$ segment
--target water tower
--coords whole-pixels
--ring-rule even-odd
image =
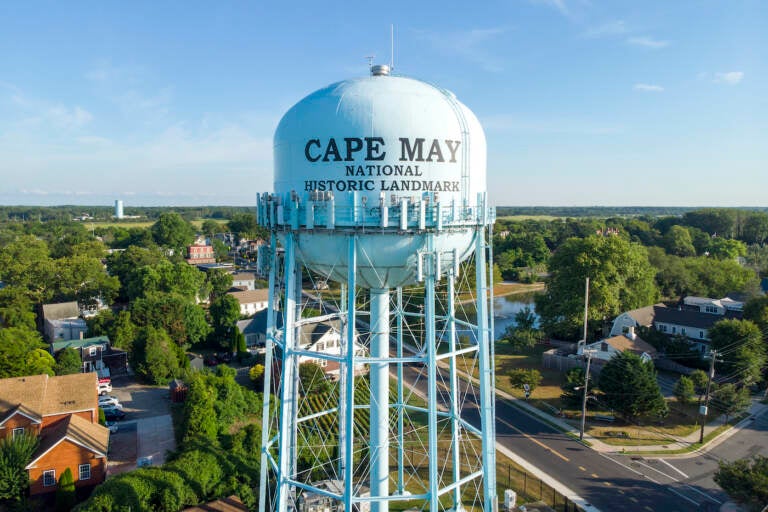
[[[492,511],[496,502],[492,343],[492,326],[488,298],[493,289],[485,271],[494,212],[486,202],[486,145],[482,128],[473,113],[450,92],[418,80],[392,75],[387,66],[372,66],[370,76],[338,82],[314,92],[292,107],[281,120],[274,136],[275,191],[258,196],[258,221],[272,232],[268,261],[270,296],[268,314],[259,512],[332,510],[386,512],[393,501],[401,508],[457,511],[469,507]],[[327,370],[322,392],[310,392],[298,374],[301,363],[312,360]],[[473,312],[457,315],[457,308],[469,298]],[[336,330],[338,342],[316,334]],[[474,260],[474,272],[462,273],[467,259]],[[460,277],[471,284],[460,292]],[[330,292],[320,292],[328,281],[332,286]]]

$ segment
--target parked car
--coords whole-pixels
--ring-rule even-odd
[[[144,467],[151,466],[153,462],[152,463],[152,459],[151,455],[146,457],[142,457],[138,459],[137,463],[137,467],[141,468]]]
[[[111,395],[101,395],[98,400],[98,404],[100,407],[107,406],[114,406],[118,408],[122,409],[122,406],[117,398]]]
[[[216,356],[212,355],[209,355],[204,358],[204,365],[207,366],[215,366],[219,364],[219,361]]]
[[[101,408],[104,412],[105,418],[108,421],[118,421],[122,420],[126,417],[126,413],[119,409],[115,407],[110,406],[106,406]]]
[[[118,431],[118,424],[114,421],[106,421],[106,425],[108,429],[109,427],[110,433],[117,433]]]
[[[102,396],[107,395],[107,394],[112,392],[112,388],[111,383],[107,382],[99,382],[97,385],[98,394]]]
[[[227,352],[224,352],[216,354],[216,358],[221,362],[227,363],[231,362],[232,357],[231,353]]]

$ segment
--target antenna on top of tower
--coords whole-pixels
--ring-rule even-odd
[[[368,60],[369,70],[372,68],[375,57],[375,55],[369,55],[365,57]]]
[[[391,24],[391,51],[390,70],[394,72],[394,24]]]

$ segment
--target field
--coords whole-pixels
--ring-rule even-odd
[[[147,228],[152,226],[155,222],[155,221],[137,219],[129,219],[127,220],[98,221],[90,222],[87,221],[83,223],[87,228],[97,229],[98,228],[116,227],[129,228]],[[196,219],[191,221],[191,223],[197,230],[201,229],[202,225],[205,220],[212,220],[220,224],[226,224],[229,219]]]

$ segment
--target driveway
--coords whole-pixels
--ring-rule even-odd
[[[110,474],[136,469],[137,461],[147,457],[152,465],[161,465],[165,460],[166,450],[175,450],[175,442],[172,419],[170,413],[170,396],[168,387],[141,384],[131,377],[119,377],[112,380],[113,390],[111,394],[119,399],[127,418],[118,424],[118,432],[111,435],[110,464]]]

